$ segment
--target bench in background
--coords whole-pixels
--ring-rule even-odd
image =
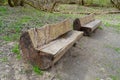
[[[102,21],[95,19],[95,18],[94,14],[89,14],[91,15],[88,15],[84,17],[75,19],[73,23],[73,26],[74,30],[83,31],[84,31],[84,35],[89,35],[94,31],[101,25]]]

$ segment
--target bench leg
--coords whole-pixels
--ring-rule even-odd
[[[88,30],[84,31],[84,36],[90,36],[92,32],[90,31],[92,30],[86,29]]]

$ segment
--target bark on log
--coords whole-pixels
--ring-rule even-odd
[[[37,65],[38,66],[42,69],[46,69],[50,67],[52,65],[51,62],[53,58],[53,56],[49,54],[45,53],[43,53],[35,49],[32,43],[30,36],[28,32],[25,32],[25,34],[24,32],[20,38],[20,49],[22,50],[21,53],[22,51],[22,56],[25,61],[29,62],[33,65]]]
[[[80,24],[81,26],[79,18],[76,18],[73,22],[73,29],[79,31],[81,30],[81,27]]]

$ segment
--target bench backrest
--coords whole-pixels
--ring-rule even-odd
[[[40,28],[35,28],[28,30],[28,32],[29,34],[34,47],[37,48],[42,46],[48,43],[62,35],[66,33],[71,30],[72,30],[71,23],[69,19],[67,19],[63,21],[55,24],[48,24]]]
[[[88,15],[79,19],[80,20],[80,24],[83,25],[84,25],[90,22],[95,20],[94,15],[95,14],[91,14],[89,15]]]

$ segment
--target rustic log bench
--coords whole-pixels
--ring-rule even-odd
[[[84,35],[88,35],[88,36],[93,32],[101,25],[102,21],[95,19],[94,14],[89,14],[91,15],[88,15],[84,17],[80,18],[76,18],[73,23],[73,26],[74,30],[83,31],[84,31]]]
[[[23,33],[20,38],[20,47],[23,59],[27,60],[28,61],[34,65],[36,65],[40,67],[42,69],[46,69],[50,67],[54,64],[64,55],[67,50],[73,46],[76,41],[82,37],[83,33],[84,32],[76,31],[72,30],[71,24],[69,23],[71,23],[69,19],[67,19],[59,23],[53,24],[49,24],[44,26],[40,28],[33,28]]]

